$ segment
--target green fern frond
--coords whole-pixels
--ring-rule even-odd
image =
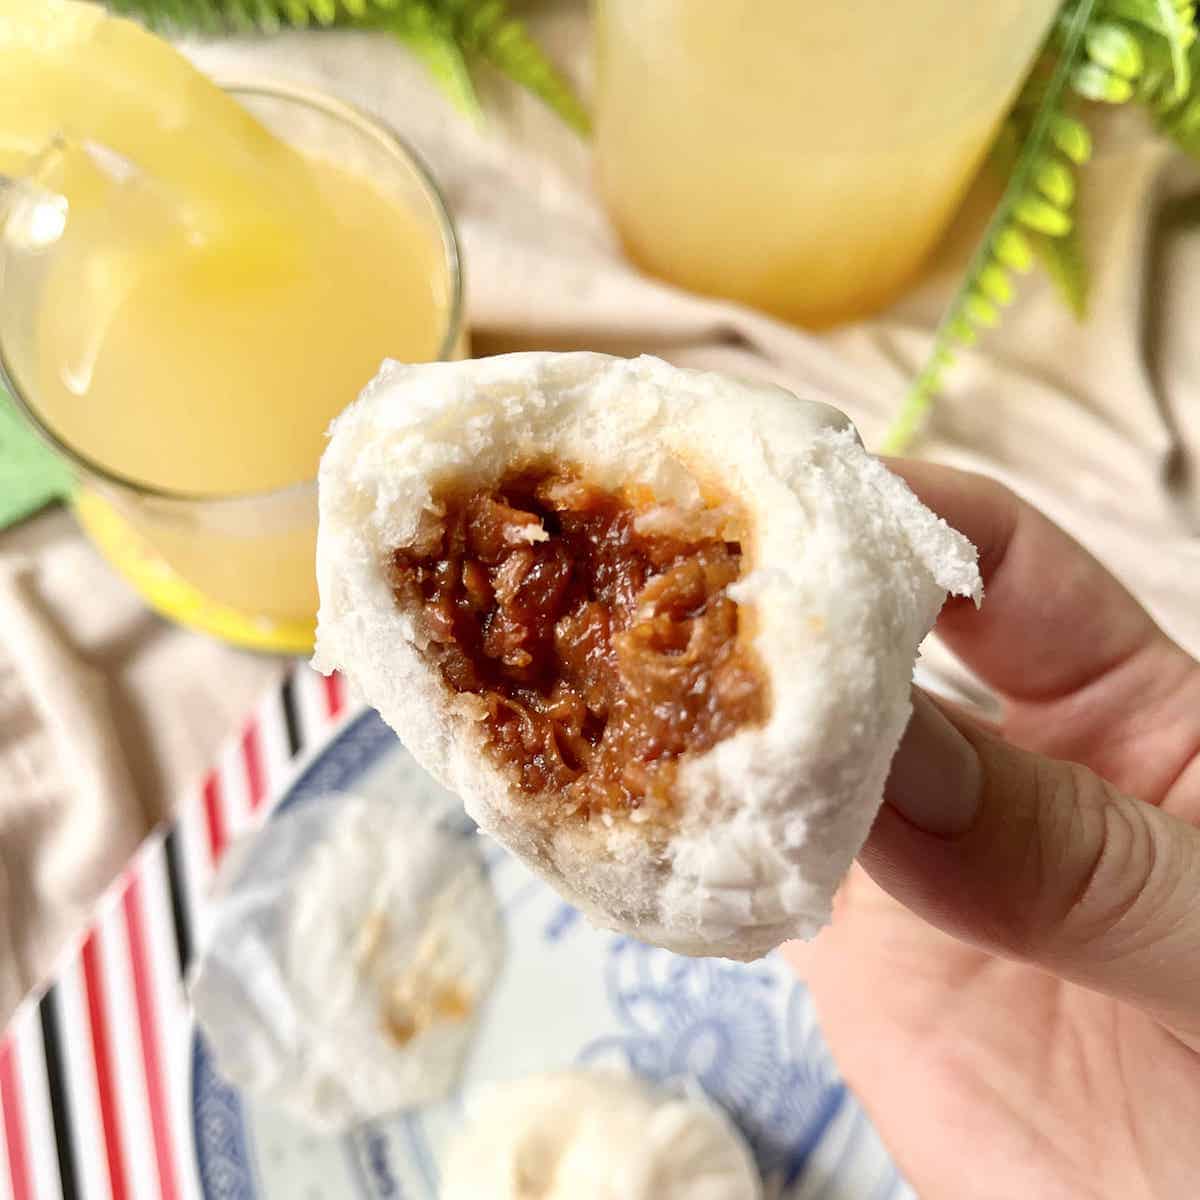
[[[1089,274],[1079,235],[1079,224],[1077,219],[1072,229],[1062,236],[1050,237],[1039,235],[1033,239],[1035,253],[1040,264],[1076,319],[1082,322],[1087,316],[1089,289]]]
[[[1135,96],[1142,102],[1163,107],[1178,105],[1191,93],[1194,74],[1189,51],[1196,41],[1195,4],[1190,0],[1100,0],[1085,39],[1087,58],[1077,71],[1077,90],[1088,99],[1119,104]],[[1065,5],[1062,21],[1073,15],[1075,4]]]
[[[512,17],[504,0],[107,0],[110,8],[164,32],[196,32],[210,34],[226,31],[273,33],[286,26],[297,28],[339,26],[387,31],[417,53],[459,107],[477,117],[480,111],[469,75],[468,58],[484,59],[540,99],[583,136],[590,131],[589,115],[571,86],[547,58],[522,23]]]
[[[1017,146],[1007,185],[960,284],[937,329],[929,358],[909,389],[908,394],[882,444],[884,453],[901,453],[910,446],[928,412],[959,347],[974,344],[981,328],[996,324],[1000,307],[1013,293],[1009,270],[1027,270],[1033,257],[1029,233],[1062,237],[1074,228],[1068,208],[1075,191],[1073,184],[1063,189],[1064,158],[1073,159],[1089,146],[1060,107],[1071,82],[1097,0],[1078,0],[1061,35],[1061,48],[1050,76],[1035,82],[1041,100]],[[1055,194],[1068,200],[1066,206],[1056,203]]]
[[[1183,151],[1194,158],[1200,158],[1200,95],[1195,95],[1184,101],[1184,103],[1165,112],[1154,114],[1157,127]],[[1193,55],[1193,66],[1200,72],[1200,56]]]
[[[512,18],[503,0],[392,0],[392,11],[374,12],[356,25],[389,30],[404,38],[413,29],[436,29],[459,46],[463,53],[486,61],[543,101],[569,125],[585,137],[590,133],[590,117],[570,85],[547,58],[522,23]]]
[[[1175,100],[1173,91],[1166,84],[1161,63],[1162,53],[1160,48],[1158,63],[1147,69],[1146,80],[1139,97],[1158,129],[1182,150],[1193,157],[1200,158],[1200,88],[1193,88],[1181,100]],[[1200,42],[1192,41],[1186,53],[1192,80],[1200,80]]]
[[[444,29],[414,29],[399,27],[391,31],[419,57],[448,98],[461,112],[477,124],[482,123],[482,109],[471,78],[469,67],[461,46]]]
[[[1187,96],[1191,88],[1191,71],[1187,50],[1196,39],[1196,32],[1194,24],[1195,6],[1175,0],[1156,0],[1162,24],[1162,32],[1170,48],[1174,81],[1174,90],[1171,98],[1173,102],[1180,102]]]
[[[498,18],[486,24],[477,19],[470,44],[474,45],[478,53],[500,71],[536,95],[583,137],[590,135],[591,125],[589,114],[571,86],[545,56],[537,44],[517,20]]]
[[[1088,160],[1092,142],[1085,125],[1061,110],[1066,89],[1086,101],[1108,104],[1141,103],[1162,132],[1191,155],[1200,158],[1200,58],[1195,0],[1066,0],[1043,55],[1012,108],[992,153],[1008,181],[1004,195],[936,334],[929,362],[914,382],[886,443],[893,451],[909,444],[942,382],[957,345],[973,343],[991,313],[974,299],[985,279],[995,294],[1003,292],[994,268],[1027,269],[1035,256],[1072,312],[1080,319],[1086,314],[1089,276],[1073,207],[1077,186],[1072,168]]]
[[[1188,51],[1196,39],[1195,18],[1195,4],[1190,0],[1100,0],[1096,15],[1098,21],[1135,27],[1130,31],[1140,45],[1146,44],[1144,35],[1149,34],[1161,40],[1168,53],[1170,65],[1170,85],[1167,95],[1171,103],[1180,103],[1191,91],[1193,73]]]

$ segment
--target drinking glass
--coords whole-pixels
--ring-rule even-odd
[[[819,327],[866,314],[886,304],[909,282],[946,226],[1060,6],[1057,0],[713,0],[596,0],[596,161],[600,188],[631,256],[651,272],[692,290],[739,300],[800,324]]]
[[[315,477],[290,486],[260,491],[202,494],[151,487],[91,458],[88,446],[64,441],[41,412],[36,384],[36,307],[49,253],[20,253],[7,237],[0,288],[5,310],[0,322],[0,377],[30,422],[71,468],[77,485],[72,501],[79,520],[98,548],[154,608],[170,618],[235,643],[270,651],[306,654],[311,649],[317,603],[314,562],[317,511]],[[368,177],[377,190],[416,217],[433,245],[443,278],[437,290],[445,301],[435,358],[463,358],[467,348],[462,316],[462,282],[456,236],[448,211],[429,172],[399,136],[378,121],[333,98],[306,89],[265,82],[233,82],[224,86],[271,131],[306,154]],[[54,203],[35,208],[34,230],[54,221]],[[154,421],[153,395],[137,408],[139,420]],[[253,447],[233,446],[239,432],[230,428],[231,452],[253,453]],[[287,423],[290,414],[280,410],[277,421]],[[186,447],[170,447],[172,453],[186,454]]]

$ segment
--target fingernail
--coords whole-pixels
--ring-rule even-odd
[[[893,761],[885,790],[885,800],[922,831],[939,836],[958,836],[972,827],[979,809],[982,784],[982,771],[976,750],[926,695],[914,688],[913,695],[914,711]]]

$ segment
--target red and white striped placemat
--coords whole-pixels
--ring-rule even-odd
[[[193,794],[185,797],[175,823],[151,835],[101,900],[93,920],[66,953],[48,988],[24,1001],[0,1041],[0,1200],[201,1200],[195,1173],[188,1094],[189,1023],[182,979],[206,925],[208,887],[228,845],[257,824],[282,793],[305,747],[321,743],[346,714],[345,688],[340,677],[323,678],[301,663],[261,703]]]

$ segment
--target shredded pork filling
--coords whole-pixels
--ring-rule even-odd
[[[440,495],[444,513],[440,545],[430,554],[399,547],[389,558],[390,579],[398,606],[419,613],[429,652],[449,688],[480,700],[490,754],[516,778],[521,790],[584,820],[667,815],[674,809],[673,780],[680,761],[765,718],[766,694],[761,671],[745,638],[738,639],[739,609],[726,590],[742,573],[742,545],[729,539],[728,507],[688,513],[630,500],[584,482],[571,470],[530,469],[510,474],[496,488]]]

